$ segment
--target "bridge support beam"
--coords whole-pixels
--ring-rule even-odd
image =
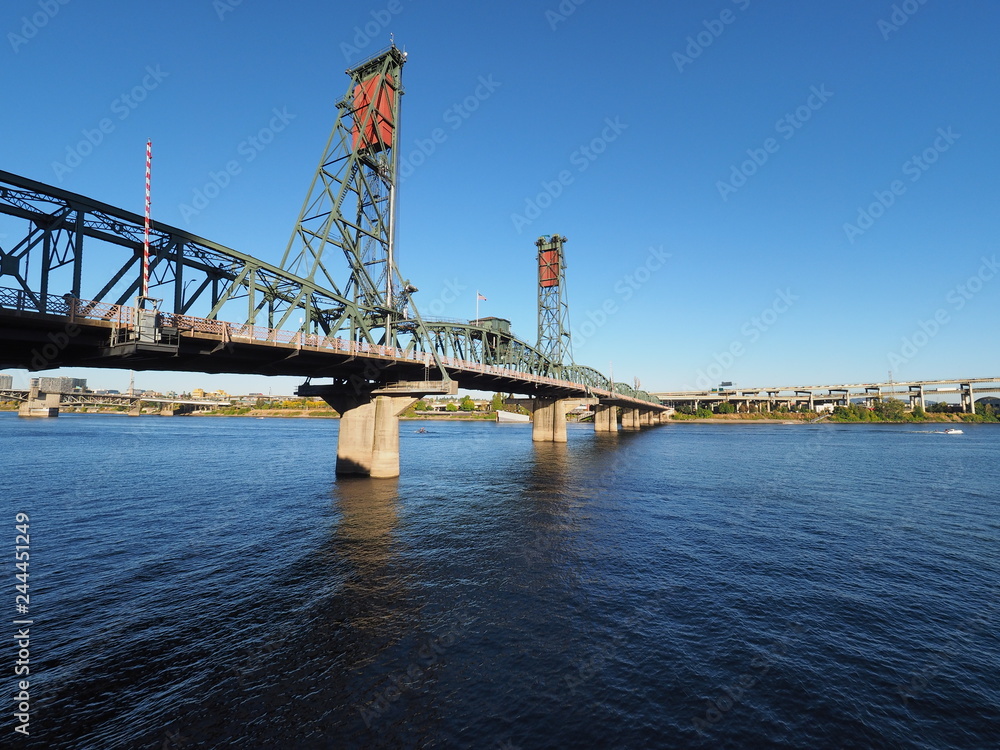
[[[639,408],[626,407],[622,407],[622,429],[625,430],[635,431],[641,429]]]
[[[975,413],[975,397],[972,383],[967,383],[963,384],[960,384],[961,392],[961,397],[962,411],[966,413],[973,414]]]
[[[36,386],[30,390],[27,400],[19,405],[18,413],[20,417],[41,417],[45,418],[58,417],[59,413],[60,394],[56,393],[48,393],[40,392]]]
[[[617,419],[617,407],[610,404],[599,404],[595,405],[594,420],[595,432],[617,432],[618,428]]]
[[[566,413],[566,399],[536,398],[533,403],[533,421],[532,440],[536,442],[548,442],[563,443],[567,442]]]

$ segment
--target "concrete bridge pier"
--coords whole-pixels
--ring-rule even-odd
[[[370,476],[376,478],[391,478],[400,476],[399,459],[399,415],[419,399],[407,396],[392,396],[380,395],[375,398],[374,421],[374,429]]]
[[[417,401],[415,397],[341,393],[323,395],[324,400],[340,414],[336,468],[337,476],[356,475],[385,478],[399,477],[399,414]]]
[[[622,407],[622,429],[632,431],[639,430],[641,426],[640,423],[640,413],[638,408],[628,407]]]
[[[971,383],[960,384],[961,392],[961,399],[962,411],[966,413],[973,414],[975,413],[975,397],[973,387]]]
[[[537,398],[533,400],[532,433],[532,440],[536,442],[548,442],[563,443],[567,442],[566,413],[566,399],[548,398]]]
[[[362,395],[353,398],[345,395],[335,398],[324,398],[340,415],[336,467],[336,475],[356,475],[369,476],[371,472],[375,431],[375,401],[368,396]]]
[[[618,429],[617,418],[617,407],[610,404],[602,404],[598,403],[595,407],[594,416],[594,420],[595,432],[602,433],[617,433]]]
[[[367,476],[375,478],[391,478],[399,476],[399,415],[424,395],[430,393],[455,394],[458,385],[453,381],[401,381],[396,383],[377,386],[372,390],[360,390],[347,385],[318,385],[304,384],[297,389],[297,395],[321,397],[340,415],[335,473],[339,476]]]
[[[27,400],[19,405],[18,413],[20,417],[41,417],[46,418],[59,416],[60,393],[48,393],[40,392],[37,385],[30,389]]]

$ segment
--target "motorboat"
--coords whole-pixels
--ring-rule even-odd
[[[955,428],[948,428],[943,431],[944,434],[963,434],[963,430]]]

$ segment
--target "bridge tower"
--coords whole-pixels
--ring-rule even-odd
[[[570,333],[568,300],[566,296],[564,251],[563,246],[568,238],[557,235],[542,235],[535,243],[538,248],[538,338],[536,348],[549,359],[553,367],[552,375],[558,375],[566,364],[573,362]]]
[[[400,103],[403,94],[402,71],[407,55],[393,45],[346,71],[350,81],[345,95],[337,104],[338,115],[281,262],[281,268],[333,291],[336,308],[312,311],[306,299],[305,326],[319,326],[358,342],[407,349],[431,345],[431,340],[410,296],[418,290],[400,276],[396,261],[396,225],[398,196]],[[455,388],[436,351],[426,351],[425,374],[433,360],[443,378],[438,382],[395,383],[387,390],[387,369],[369,361],[363,374],[337,380],[331,385],[302,384],[297,394],[321,396],[341,414],[336,473],[390,478],[399,475],[398,417],[416,398],[429,392],[454,392]]]
[[[400,103],[403,92],[401,72],[407,56],[393,45],[347,71],[351,81],[345,95],[337,104],[337,118],[281,262],[282,268],[334,291],[344,307],[338,310],[316,311],[306,317],[328,320],[334,330],[347,321],[352,339],[396,346],[400,330],[413,331],[415,322],[401,326],[402,321],[416,315],[409,297],[416,289],[400,278],[396,263],[396,224],[399,158],[398,154]]]

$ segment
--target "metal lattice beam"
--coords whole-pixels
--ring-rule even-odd
[[[538,248],[538,335],[537,348],[552,364],[552,374],[560,374],[564,366],[573,362],[571,345],[568,304],[565,280],[565,262],[563,248],[566,238],[557,234],[541,236],[535,243]]]

